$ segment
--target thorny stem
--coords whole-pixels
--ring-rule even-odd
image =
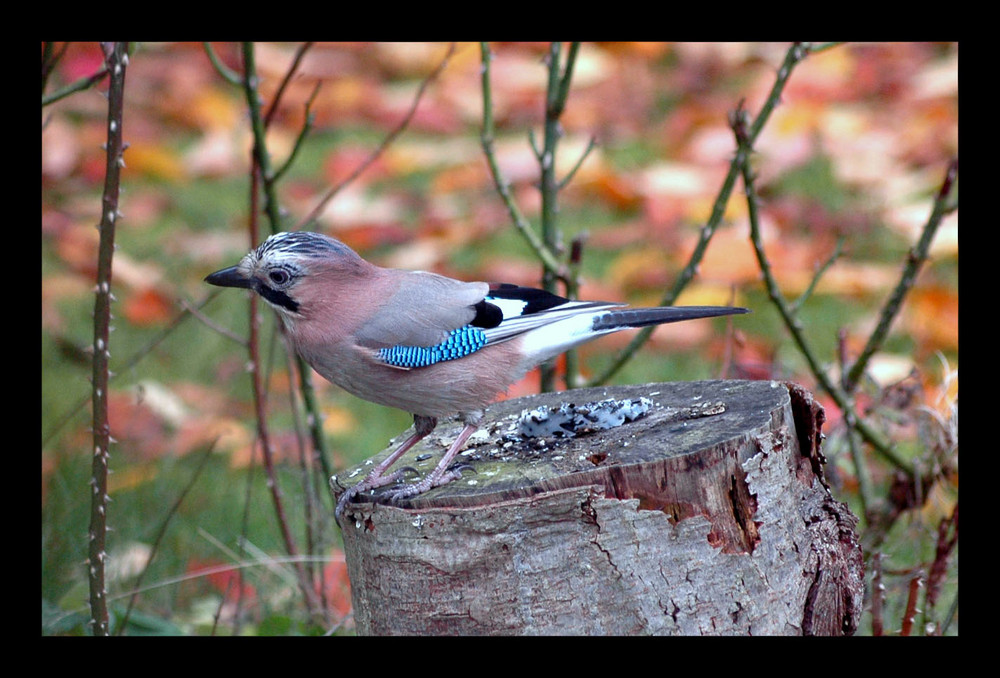
[[[876,637],[882,636],[884,632],[883,618],[884,594],[884,585],[882,581],[883,574],[882,561],[883,555],[880,553],[875,553],[872,562],[872,580],[871,603],[872,625],[872,635]]]
[[[172,334],[183,321],[192,316],[205,320],[198,311],[219,292],[213,291],[194,307],[183,303],[184,308],[159,332],[145,345],[139,349],[117,366],[117,370],[109,372],[109,379],[114,380],[118,374],[126,372],[134,367],[153,351],[156,347]],[[42,440],[42,447],[45,448],[63,428],[67,424],[90,402],[92,394],[88,393],[67,410],[56,422]],[[227,332],[222,333],[240,343],[246,343],[243,339],[232,337]]]
[[[935,551],[935,556],[928,573],[924,608],[925,628],[933,623],[935,633],[941,635],[945,632],[948,619],[941,623],[937,622],[932,618],[943,583],[947,575],[948,564],[950,557],[954,551],[958,541],[958,503],[956,503],[950,517],[942,518],[939,523]]]
[[[919,591],[924,585],[924,573],[918,570],[910,579],[908,590],[907,602],[903,616],[900,635],[906,637],[911,635],[914,621],[917,611],[916,607],[919,597]]]
[[[109,342],[112,297],[111,290],[115,227],[119,212],[120,178],[125,146],[122,133],[125,74],[128,63],[128,42],[103,43],[107,70],[110,74],[108,98],[108,124],[105,180],[102,201],[102,217],[99,226],[100,235],[94,315],[93,388],[93,452],[91,480],[91,511],[89,533],[88,575],[92,634],[100,636],[109,635],[106,583],[105,576],[108,496],[107,489],[109,450],[111,440],[108,416]]]

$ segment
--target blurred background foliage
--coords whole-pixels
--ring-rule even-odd
[[[246,350],[219,328],[239,338],[247,336],[247,304],[235,293],[214,297],[201,278],[236,261],[248,248],[251,131],[243,91],[223,78],[200,43],[138,43],[130,59],[125,89],[125,164],[115,260],[110,418],[114,439],[110,482],[109,591],[119,617],[158,539],[125,633],[307,634],[351,630],[349,586],[332,520],[306,554],[323,572],[324,621],[307,616],[287,564],[257,456]],[[802,307],[800,318],[820,360],[832,373],[861,350],[927,218],[949,162],[958,153],[957,45],[949,43],[844,44],[810,55],[797,66],[754,149],[764,245],[776,278],[788,299],[801,295],[841,242],[842,250]],[[539,285],[541,269],[496,194],[480,143],[482,103],[480,46],[459,43],[442,71],[430,80],[449,44],[314,43],[305,53],[268,126],[267,144],[276,165],[298,151],[277,189],[286,229],[296,228],[325,192],[351,175],[406,117],[426,80],[426,88],[404,130],[328,203],[311,228],[330,233],[380,265],[435,271],[455,277]],[[742,99],[751,112],[763,103],[788,44],[597,43],[579,47],[556,164],[563,175],[586,153],[586,158],[559,197],[558,223],[565,243],[581,239],[580,297],[655,305],[686,264],[736,150],[728,115]],[[42,108],[42,634],[86,633],[86,561],[90,463],[89,360],[107,106],[101,82]],[[857,411],[873,420],[924,475],[916,482],[869,453],[864,464],[882,510],[860,523],[867,561],[882,591],[885,634],[900,631],[912,581],[945,566],[938,612],[913,631],[957,633],[957,547],[940,556],[939,527],[957,530],[958,210],[945,216],[917,282],[857,395]],[[678,304],[739,304],[755,311],[735,321],[686,323],[661,329],[611,381],[625,383],[720,377],[795,380],[816,391],[816,383],[765,294],[748,236],[746,200],[736,190],[701,265]],[[537,221],[539,166],[527,134],[544,123],[547,43],[497,43],[491,68],[497,161],[526,217]],[[408,415],[358,400],[316,378],[324,429],[335,470],[369,457],[410,424]],[[303,488],[287,358],[270,312],[262,314],[270,426],[287,505],[297,508]],[[817,391],[827,410],[828,475],[836,495],[862,516],[873,509],[859,504],[857,458],[851,456],[840,410]],[[103,56],[96,43],[53,44],[60,55],[42,95],[99,72]],[[273,98],[301,44],[256,44],[259,89],[265,105]],[[578,368],[583,380],[601,372],[630,338],[616,335],[584,347]],[[242,71],[238,43],[215,43],[212,49],[229,70]],[[538,375],[512,387],[510,397],[538,390]],[[292,508],[293,532],[301,535],[307,516]],[[309,110],[311,128],[303,143],[296,144]],[[879,632],[870,615],[866,612],[862,632]]]

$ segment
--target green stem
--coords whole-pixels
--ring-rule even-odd
[[[544,265],[545,269],[559,278],[565,275],[564,267],[523,215],[513,199],[509,184],[500,171],[494,148],[495,132],[490,71],[492,56],[488,43],[482,42],[481,47],[482,68],[481,73],[483,104],[483,122],[481,136],[481,142],[494,184],[515,226]]]
[[[915,246],[910,250],[899,281],[892,294],[886,302],[879,316],[879,322],[857,359],[851,367],[844,380],[845,388],[852,391],[860,379],[873,355],[880,349],[888,333],[893,321],[900,311],[905,296],[912,288],[922,265],[926,262],[931,243],[944,216],[949,212],[957,208],[957,203],[950,203],[949,199],[958,174],[958,161],[956,157],[949,165],[945,177],[934,201],[930,215]]]
[[[559,254],[562,250],[561,233],[558,227],[558,199],[559,185],[556,168],[556,157],[558,144],[563,134],[560,117],[565,107],[579,43],[571,43],[564,70],[561,63],[562,44],[554,41],[550,46],[548,60],[549,73],[546,99],[543,144],[539,160],[541,171],[540,189],[541,193],[541,224],[542,238],[547,250]],[[541,392],[548,392],[555,389],[556,370],[554,360],[541,364]],[[542,278],[542,288],[552,293],[557,293],[558,275],[550,268],[543,265]]]
[[[738,148],[735,160],[742,175],[747,201],[751,240],[768,294],[782,318],[794,341],[805,358],[814,377],[840,408],[848,425],[862,435],[882,456],[899,469],[911,472],[911,465],[897,455],[892,445],[866,421],[856,416],[853,398],[835,383],[820,363],[806,340],[801,323],[795,316],[777,284],[764,249],[759,227],[759,210],[749,158],[752,148],[745,121],[745,112],[738,108],[731,121]]]
[[[271,225],[271,232],[276,233],[282,230],[279,206],[274,190],[274,176],[266,143],[266,134],[258,88],[259,82],[256,67],[254,46],[252,42],[243,42],[242,47],[244,70],[242,84],[249,109],[253,139],[253,156],[261,177],[265,199],[264,207]]]
[[[733,159],[713,206],[709,219],[699,232],[698,240],[689,260],[672,287],[661,299],[660,305],[668,306],[673,304],[696,273],[703,259],[709,243],[722,219],[740,171],[739,157]],[[775,107],[780,101],[782,92],[794,68],[809,52],[808,44],[794,43],[787,51],[767,98],[748,131],[748,143],[752,145],[769,119]],[[649,326],[639,331],[605,371],[590,381],[591,386],[607,383],[649,338],[655,328]]]

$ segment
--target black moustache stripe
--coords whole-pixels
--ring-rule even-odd
[[[291,312],[297,312],[299,308],[299,304],[294,300],[282,291],[276,290],[265,285],[259,285],[257,289],[258,293],[268,301],[274,305],[285,309]]]

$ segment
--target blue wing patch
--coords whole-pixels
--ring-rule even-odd
[[[388,365],[405,368],[415,368],[428,366],[441,362],[460,358],[479,350],[488,343],[483,329],[469,325],[451,331],[445,341],[437,345],[428,347],[410,346],[396,346],[379,349],[378,354],[379,358]]]

